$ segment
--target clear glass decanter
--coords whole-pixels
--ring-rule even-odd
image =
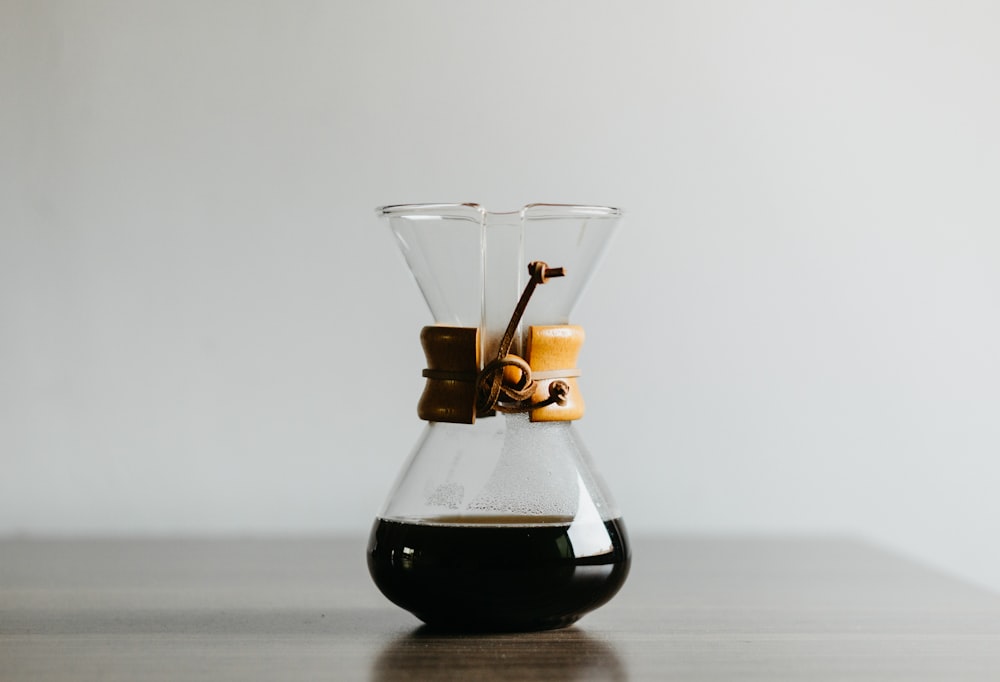
[[[389,225],[436,321],[420,335],[428,363],[425,388],[417,413],[428,422],[374,524],[368,548],[368,565],[375,583],[390,600],[432,626],[456,630],[531,630],[566,626],[608,601],[623,584],[630,566],[630,552],[621,515],[594,469],[572,422],[584,413],[576,361],[584,330],[568,323],[570,314],[619,223],[621,212],[611,207],[532,204],[514,212],[489,212],[476,204],[420,204],[379,207],[378,213]]]

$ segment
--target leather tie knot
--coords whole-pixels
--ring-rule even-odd
[[[479,375],[478,382],[477,416],[487,416],[495,410],[505,412],[525,412],[535,408],[530,401],[536,386],[531,376],[530,366],[522,358],[509,353],[518,326],[535,287],[547,282],[549,278],[566,276],[564,267],[550,268],[542,261],[532,261],[528,266],[530,278],[517,304],[500,343],[496,358],[485,365]],[[505,371],[509,366],[521,370],[520,378],[513,379],[512,372]],[[550,394],[550,401],[555,401]],[[501,394],[505,397],[501,401]]]

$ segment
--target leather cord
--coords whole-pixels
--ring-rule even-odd
[[[549,386],[549,397],[544,401],[532,405],[531,398],[535,392],[537,383],[527,362],[518,356],[509,353],[517,328],[533,293],[538,284],[545,284],[550,278],[566,276],[564,267],[550,268],[543,261],[533,261],[528,266],[530,278],[514,310],[500,343],[496,357],[485,365],[479,374],[478,381],[477,416],[481,417],[491,415],[494,410],[507,413],[527,411],[555,403],[563,403],[569,391],[569,386],[566,382],[555,380]],[[519,380],[514,382],[505,379],[503,370],[507,367],[516,367],[521,373]]]

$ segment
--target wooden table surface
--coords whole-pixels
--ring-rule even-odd
[[[364,564],[364,539],[0,541],[0,680],[6,682],[60,680],[411,680],[715,680],[719,679],[804,680],[1000,680],[1000,597],[862,542],[844,538],[809,539],[697,537],[635,538],[632,574],[624,589],[611,603],[564,630],[528,634],[451,636],[425,632],[414,618],[385,601],[371,583]]]

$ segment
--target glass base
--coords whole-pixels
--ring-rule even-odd
[[[622,520],[583,522],[561,517],[476,517],[474,523],[465,517],[427,519],[415,521],[376,518],[368,548],[368,567],[374,581],[386,597],[435,629],[455,631],[525,631],[566,627],[612,598],[623,585],[630,567],[630,553]]]

